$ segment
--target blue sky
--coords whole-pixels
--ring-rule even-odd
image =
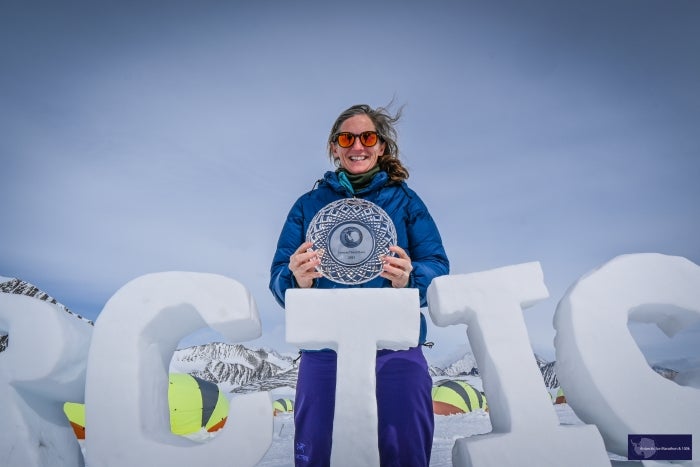
[[[0,195],[4,201],[0,245],[0,275],[22,278],[37,285],[77,312],[94,319],[110,296],[128,281],[146,273],[169,270],[213,272],[237,279],[251,290],[261,313],[264,335],[258,344],[283,348],[283,313],[267,290],[269,266],[281,225],[292,202],[330,168],[324,143],[335,116],[353,103],[406,104],[398,129],[402,157],[411,172],[409,183],[423,198],[438,224],[455,274],[540,260],[551,298],[524,312],[534,350],[553,359],[552,315],[565,290],[581,276],[622,253],[653,252],[683,256],[699,265],[700,177],[700,3],[693,0],[624,0],[576,2],[498,1],[376,2],[331,5],[326,2],[38,2],[2,1],[0,19]],[[674,355],[700,356],[699,326],[675,338],[671,347],[664,336],[647,326],[637,329],[639,342],[657,359]],[[466,338],[463,329],[435,330],[432,357],[459,352]]]

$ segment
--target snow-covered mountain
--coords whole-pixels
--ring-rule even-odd
[[[249,392],[270,389],[274,387],[289,385],[293,388],[296,384],[296,372],[293,361],[294,357],[280,354],[273,350],[261,349],[249,349],[240,344],[230,344],[217,342],[194,346],[176,351],[171,362],[170,371],[188,373],[205,380],[213,382],[226,391],[235,392]],[[241,391],[242,386],[251,389],[246,391]],[[294,384],[286,384],[289,380]]]
[[[431,376],[436,377],[445,376],[453,378],[463,376],[479,376],[479,372],[474,355],[468,352],[460,359],[452,363],[443,369],[436,366],[431,366],[430,369]],[[544,380],[546,387],[550,389],[555,388],[559,386],[554,367],[555,361],[550,362],[542,358],[535,354],[535,358]]]
[[[659,374],[670,380],[676,380],[677,377],[679,373],[678,371],[671,369],[658,365],[652,365],[652,369],[658,373]]]
[[[171,362],[170,371],[189,373],[200,378],[214,382],[227,392],[238,393],[246,393],[260,391],[269,391],[283,387],[292,389],[296,386],[297,368],[295,361],[296,356],[280,354],[273,350],[263,349],[249,349],[240,344],[230,344],[216,342],[182,349],[176,351]],[[429,369],[432,377],[458,378],[467,376],[478,377],[479,373],[473,353],[468,352],[463,357],[444,368],[432,365]],[[554,371],[554,362],[548,362],[536,356],[546,384],[549,389],[559,386]]]
[[[468,352],[460,359],[455,361],[444,368],[431,365],[429,369],[432,377],[441,376],[455,377],[460,376],[478,376],[479,374],[475,358],[472,353]]]
[[[555,361],[550,362],[546,360],[535,354],[536,361],[541,372],[544,380],[545,386],[549,389],[555,388],[559,387],[559,383],[556,375],[555,368]]]
[[[295,388],[297,376],[296,356],[282,355],[272,350],[264,349],[249,349],[240,344],[229,344],[216,342],[182,349],[176,351],[171,362],[170,371],[189,373],[200,378],[214,382],[227,392],[244,393],[260,391],[269,391],[282,387]],[[474,355],[468,353],[445,368],[430,365],[430,374],[434,377],[478,376]]]

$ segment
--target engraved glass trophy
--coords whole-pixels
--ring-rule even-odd
[[[382,208],[369,201],[356,198],[347,198],[330,203],[320,210],[311,221],[305,239],[313,243],[313,250],[323,250],[320,257],[321,262],[317,269],[329,280],[343,284],[361,284],[369,281],[380,275],[383,268],[381,256],[391,254],[388,248],[397,242],[396,230],[392,220]]]

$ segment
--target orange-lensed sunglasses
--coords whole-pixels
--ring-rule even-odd
[[[342,132],[338,133],[334,136],[334,140],[341,148],[349,148],[353,145],[357,136],[364,147],[371,147],[376,145],[379,139],[379,134],[375,131],[366,131],[359,134],[355,134],[348,132]]]

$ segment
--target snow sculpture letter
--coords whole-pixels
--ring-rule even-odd
[[[539,263],[533,262],[470,274],[444,276],[434,279],[428,290],[428,301],[431,318],[437,326],[468,324],[467,334],[483,380],[484,389],[488,396],[492,433],[457,440],[453,449],[453,466],[519,466],[524,464],[548,466],[561,465],[588,467],[610,465],[600,434],[594,426],[561,426],[545,387],[531,349],[521,307],[525,308],[548,297]]]
[[[178,342],[186,335],[202,327],[211,327],[236,343],[260,336],[261,326],[255,303],[247,289],[232,279],[212,274],[177,272],[166,272],[142,276],[128,283],[112,296],[98,318],[88,359],[86,397],[86,441],[87,465],[109,467],[169,465],[184,466],[201,465],[204,458],[209,465],[253,466],[261,459],[271,443],[273,424],[269,393],[258,393],[237,397],[232,400],[226,425],[215,438],[204,444],[198,444],[170,432],[168,400],[168,365]]]
[[[650,368],[627,328],[628,320],[657,324],[669,337],[700,320],[700,267],[684,258],[653,254],[636,254],[617,257],[578,280],[559,302],[554,319],[555,327],[556,371],[569,403],[583,421],[598,425],[609,451],[627,456],[627,434],[693,434],[693,452],[700,452],[700,389],[680,386],[660,376]],[[663,404],[648,403],[663,400]]]
[[[286,338],[287,342],[308,350],[325,348],[334,349],[338,353],[335,408],[331,462],[334,467],[351,466],[379,466],[378,439],[378,425],[376,401],[376,353],[378,349],[405,349],[418,344],[420,316],[418,289],[368,289],[291,289],[286,292]]]
[[[0,293],[0,327],[9,331],[9,346],[0,355],[0,448],[0,464],[11,466],[36,467],[70,467],[82,465],[82,456],[73,432],[63,412],[63,402],[73,400],[82,400],[84,396],[86,363],[92,328],[90,324],[67,313],[58,306],[35,298],[22,295]]]

